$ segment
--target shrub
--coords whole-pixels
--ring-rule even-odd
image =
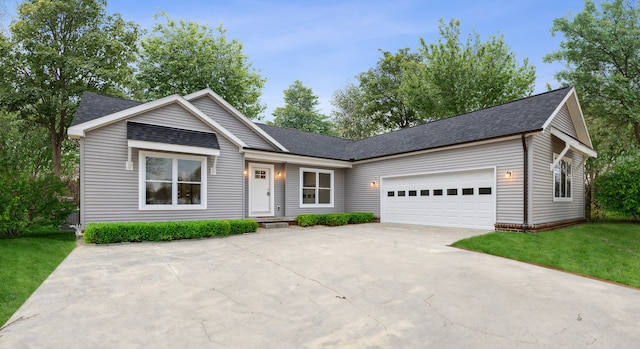
[[[343,213],[321,214],[302,214],[297,216],[296,219],[297,224],[302,227],[306,227],[316,225],[320,225],[337,226],[349,224],[371,223],[374,219],[373,213],[367,212],[354,212],[352,213]]]
[[[640,158],[631,158],[615,166],[613,169],[599,177],[595,184],[596,190],[596,198],[599,203],[607,209],[615,211],[625,215],[630,216],[637,220],[640,216]]]
[[[0,191],[0,237],[17,237],[23,234],[25,230],[38,227],[51,226],[58,226],[63,223],[69,214],[75,210],[75,205],[63,199],[62,196],[67,190],[66,186],[58,177],[51,175],[33,178],[23,174],[18,174],[14,176],[5,175],[0,178],[3,187]]]
[[[256,232],[258,227],[258,223],[253,220],[233,220],[229,221],[230,225],[230,234],[234,235],[237,234],[242,234],[247,233]]]
[[[236,231],[249,231],[253,226],[248,222],[252,222],[256,225],[253,231],[257,231],[257,222],[240,220],[236,221],[214,220],[204,220],[202,221],[149,222],[125,222],[103,223],[92,223],[87,226],[85,230],[84,237],[85,242],[101,244],[123,242],[156,241],[169,241],[173,240],[212,237],[218,236],[223,237],[228,236],[231,230],[232,223],[236,227]]]

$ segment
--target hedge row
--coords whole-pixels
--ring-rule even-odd
[[[84,241],[87,243],[95,243],[100,244],[124,242],[155,241],[165,241],[211,237],[223,237],[232,234],[240,234],[252,232],[256,232],[258,227],[258,222],[251,220],[202,220],[200,221],[151,222],[125,222],[103,223],[92,223],[87,226],[84,233]]]
[[[296,221],[298,225],[304,227],[316,225],[320,225],[337,226],[349,224],[371,223],[374,219],[373,213],[367,212],[353,212],[349,213],[342,213],[320,214],[301,214],[296,217]]]

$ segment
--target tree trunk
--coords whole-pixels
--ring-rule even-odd
[[[60,177],[61,175],[61,160],[62,144],[62,140],[56,132],[52,132],[51,135],[52,157],[53,163],[53,172],[55,176]]]

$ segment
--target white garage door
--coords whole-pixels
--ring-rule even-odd
[[[381,178],[381,221],[386,222],[455,227],[487,229],[493,230],[495,222],[495,169],[485,169],[396,177]]]

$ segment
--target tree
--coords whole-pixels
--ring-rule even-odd
[[[75,113],[81,94],[87,90],[97,91],[112,94],[122,94],[131,83],[132,71],[130,64],[135,60],[136,44],[138,37],[137,25],[123,21],[118,15],[107,16],[105,12],[106,0],[53,0],[49,1],[27,0],[18,7],[18,19],[10,27],[11,37],[0,36],[0,103],[29,124],[46,129],[51,143],[53,174],[60,176],[62,152],[67,130]]]
[[[606,208],[627,216],[632,216],[636,221],[640,216],[640,158],[637,153],[632,156],[627,157],[608,172],[599,177],[596,183],[596,199]]]
[[[552,30],[553,35],[560,32],[564,38],[560,45],[560,49],[544,57],[546,62],[562,61],[567,67],[556,74],[556,78],[562,83],[575,85],[583,104],[600,117],[605,119],[606,127],[615,129],[621,134],[627,134],[627,129],[632,130],[632,139],[620,139],[619,142],[628,142],[627,145],[640,146],[640,6],[636,0],[615,0],[611,2],[601,2],[599,10],[592,0],[585,0],[585,8],[573,18],[566,17],[554,19]]]
[[[318,104],[318,97],[314,95],[312,89],[304,86],[300,80],[295,80],[284,92],[284,96],[285,106],[276,108],[273,112],[274,120],[270,124],[282,127],[322,134],[330,135],[334,134],[333,127],[327,116],[320,114],[317,108]]]
[[[438,119],[461,114],[504,103],[530,95],[533,91],[535,80],[535,67],[529,64],[526,57],[520,65],[513,52],[504,42],[503,36],[492,36],[485,42],[481,41],[479,34],[473,32],[464,43],[460,38],[460,21],[451,19],[447,26],[441,19],[439,24],[440,37],[437,43],[427,44],[424,39],[420,40],[421,46],[418,50],[420,54],[420,60],[405,63],[406,78],[402,82],[400,90],[407,106],[417,111],[420,119]]]
[[[142,51],[138,65],[139,71],[136,77],[142,84],[145,99],[152,100],[176,93],[183,95],[207,88],[211,89],[248,117],[257,118],[266,107],[258,102],[265,80],[258,72],[252,69],[247,57],[242,51],[244,45],[238,40],[227,41],[226,32],[220,25],[216,29],[217,36],[210,27],[191,21],[181,20],[177,22],[164,13],[160,13],[154,18],[165,17],[166,24],[158,23],[152,28],[153,35],[146,37],[142,42]]]
[[[362,97],[361,101],[365,113],[369,115],[373,121],[385,130],[411,127],[426,120],[420,116],[417,111],[406,103],[400,90],[402,83],[405,78],[405,67],[411,64],[418,64],[420,59],[417,53],[410,52],[409,48],[399,49],[396,54],[380,50],[383,56],[378,61],[375,67],[358,75],[359,87],[362,91]]]
[[[363,93],[357,86],[352,83],[348,83],[345,87],[334,92],[331,103],[334,107],[332,114],[337,135],[341,137],[356,140],[366,138],[380,133],[382,129],[379,124],[374,121],[370,115],[365,111],[363,99]]]

